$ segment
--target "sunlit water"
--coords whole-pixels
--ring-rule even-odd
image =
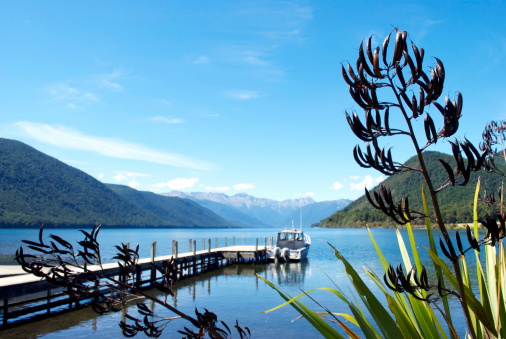
[[[320,337],[319,333],[304,319],[295,320],[299,315],[292,307],[287,306],[269,313],[264,312],[284,302],[278,294],[254,274],[260,274],[293,296],[312,289],[323,287],[339,287],[345,294],[350,294],[349,288],[350,284],[341,264],[336,258],[329,243],[336,247],[359,271],[364,266],[381,273],[381,267],[366,229],[305,229],[312,239],[308,260],[301,263],[251,265],[234,265],[179,282],[172,302],[177,308],[192,315],[196,307],[202,311],[206,308],[215,313],[232,328],[237,320],[241,326],[248,326],[254,338],[301,338]],[[215,247],[215,237],[219,237],[220,246],[224,246],[226,236],[232,246],[232,237],[236,237],[237,244],[242,244],[242,236],[247,245],[254,244],[254,239],[259,237],[259,244],[263,246],[264,238],[274,235],[275,229],[162,229],[126,229],[116,230],[102,229],[99,236],[101,250],[106,261],[114,256],[114,245],[127,241],[133,246],[140,243],[141,257],[149,257],[151,242],[157,240],[157,255],[166,255],[171,253],[172,240],[178,240],[180,252],[187,251],[188,239],[197,239],[197,248],[201,249],[201,238],[211,238]],[[1,338],[83,338],[88,337],[119,338],[123,337],[117,323],[121,320],[122,313],[98,315],[89,308],[0,332]],[[0,257],[4,263],[11,262],[14,251],[21,245],[20,239],[37,240],[39,230],[0,230]],[[397,266],[401,261],[394,229],[373,229],[372,233],[387,259],[393,266]],[[332,294],[320,290],[311,294],[318,302],[334,312],[350,313],[345,305]],[[425,262],[430,261],[424,247],[428,247],[426,230],[414,230],[418,248]],[[78,241],[84,237],[78,230],[47,230],[45,235],[56,234],[67,240]],[[190,325],[182,320],[174,320],[161,337],[182,337],[176,331]],[[174,315],[157,305],[153,305],[156,314],[169,317]],[[304,296],[304,302],[316,311],[323,311],[316,303]],[[465,330],[463,322],[456,317],[459,333],[463,334]],[[379,290],[364,275],[367,284],[374,292]],[[137,316],[134,305],[127,311],[132,315]],[[401,231],[407,245],[408,241],[405,231]],[[138,338],[145,337],[139,333]]]

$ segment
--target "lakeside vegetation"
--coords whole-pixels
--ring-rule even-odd
[[[496,193],[501,186],[502,177],[490,172],[480,171],[482,172],[471,172],[468,184],[464,186],[455,186],[449,187],[439,192],[440,207],[442,216],[447,224],[454,225],[473,222],[473,201],[474,191],[479,177],[482,184],[480,196],[484,196],[486,191],[490,193]],[[320,221],[317,227],[332,228],[361,227],[394,227],[395,223],[387,216],[379,210],[372,208],[365,195],[351,203],[343,209]],[[423,204],[420,193],[422,185],[426,187],[423,176],[420,172],[408,171],[389,177],[381,184],[389,189],[394,197],[408,197],[410,207],[415,210],[423,211]],[[427,151],[423,153],[428,173],[436,185],[444,183],[447,178],[447,173],[441,169],[440,159],[454,167],[457,166],[452,156],[438,152]],[[403,164],[406,168],[419,168],[418,157],[414,156]],[[491,212],[491,208],[483,204],[478,209],[479,214],[483,215],[487,212]],[[413,225],[425,227],[424,220],[414,221]],[[497,163],[498,168],[506,172],[506,165],[502,163]],[[371,193],[379,191],[379,185]]]

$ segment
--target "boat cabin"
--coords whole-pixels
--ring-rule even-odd
[[[300,231],[281,231],[283,232],[278,232],[277,237],[277,241],[276,246],[281,248],[298,249],[302,248],[306,246],[303,233]]]

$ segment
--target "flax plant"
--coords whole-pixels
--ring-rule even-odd
[[[473,228],[467,227],[466,234],[469,245],[465,246],[459,232],[452,239],[441,213],[437,194],[450,186],[465,186],[469,181],[471,172],[483,169],[490,171],[496,170],[490,145],[498,144],[496,136],[504,132],[489,127],[503,126],[502,122],[490,125],[483,135],[482,153],[468,139],[448,141],[455,163],[450,164],[440,158],[439,163],[447,178],[443,183],[435,183],[428,172],[423,153],[428,147],[454,135],[458,129],[463,107],[463,96],[457,91],[454,100],[444,97],[444,104],[439,103],[446,75],[443,62],[434,57],[435,65],[426,71],[423,67],[425,52],[408,39],[408,33],[395,28],[378,47],[372,48],[372,37],[360,44],[355,68],[350,64],[342,65],[342,75],[348,86],[350,95],[364,113],[362,121],[356,111],[346,112],[346,119],[353,133],[366,144],[364,151],[359,145],[353,149],[354,160],[362,167],[375,169],[388,176],[409,171],[418,172],[424,177],[424,184],[421,189],[423,212],[410,208],[408,196],[395,201],[390,189],[382,185],[374,192],[365,191],[365,195],[373,208],[380,210],[395,223],[406,227],[409,241],[407,246],[397,228],[396,233],[403,262],[393,265],[388,263],[370,231],[370,237],[384,271],[381,277],[365,267],[365,273],[382,293],[374,294],[357,271],[336,248],[331,245],[337,258],[342,262],[353,287],[354,297],[348,297],[335,283],[335,288],[321,288],[342,300],[349,308],[351,314],[333,312],[322,305],[324,312],[313,312],[299,298],[309,295],[313,290],[292,297],[267,281],[287,302],[267,312],[290,304],[327,338],[343,338],[332,323],[336,324],[352,339],[360,336],[351,324],[356,324],[365,338],[459,338],[449,302],[449,298],[455,299],[466,325],[466,338],[495,338],[506,337],[506,267],[503,241],[505,225],[504,202],[501,190],[499,203],[490,195],[485,196],[484,201],[497,207],[497,211],[492,215],[486,214],[481,223],[488,231],[480,240],[477,210],[480,184],[476,187]],[[411,143],[418,158],[418,167],[409,167],[393,160],[391,149],[380,148],[380,141],[394,136],[407,138]],[[420,219],[425,221],[429,242],[428,252],[436,275],[436,281],[429,281],[428,269],[422,264],[410,222]],[[465,254],[474,251],[477,272],[470,272]],[[442,236],[437,247],[432,230],[433,223]],[[435,124],[439,119],[440,127]]]
[[[225,322],[219,320],[216,314],[206,309],[202,311],[195,309],[195,315],[185,313],[172,304],[169,297],[174,296],[174,289],[181,276],[178,266],[173,258],[152,266],[155,272],[153,286],[164,294],[162,298],[145,291],[140,284],[139,244],[134,250],[124,243],[116,247],[117,253],[113,258],[118,266],[119,278],[105,273],[98,237],[101,226],[96,226],[89,232],[81,230],[85,238],[76,246],[56,235],[50,235],[49,240],[44,240],[43,227],[40,228],[38,241],[22,240],[33,253],[27,253],[22,245],[17,251],[15,259],[25,272],[36,276],[55,286],[62,287],[69,298],[90,304],[93,310],[100,314],[119,312],[135,302],[140,319],[124,312],[124,319],[118,324],[124,337],[133,337],[140,333],[152,338],[159,338],[171,322],[181,320],[185,322],[183,327],[177,333],[188,339],[200,339],[205,338],[220,339],[231,338],[234,331],[240,339],[247,339],[252,336],[248,327],[241,327],[237,321],[232,330]],[[144,302],[149,300],[152,305],[156,304],[174,315],[168,317],[157,315]]]

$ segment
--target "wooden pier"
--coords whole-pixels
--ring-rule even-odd
[[[218,247],[218,238],[215,239],[216,248],[211,248],[211,239],[202,239],[202,249],[197,251],[196,240],[190,239],[188,243],[188,252],[180,253],[178,249],[179,245],[175,240],[172,244],[172,254],[163,256],[156,256],[156,240],[151,247],[151,258],[139,259],[134,285],[140,289],[150,289],[159,277],[154,267],[173,258],[177,266],[180,280],[226,266],[232,263],[262,263],[266,261],[267,238],[264,238],[264,246],[259,246],[257,238],[254,245],[244,245],[244,237],[241,245],[237,245],[234,236],[232,245],[228,247],[228,238],[225,238],[225,247]],[[1,310],[0,330],[20,324],[88,306],[92,300],[80,300],[63,293],[63,288],[56,288],[52,285],[31,274],[24,274],[10,275],[7,271],[4,275],[0,270],[0,297],[3,302],[3,306]],[[94,270],[101,270],[107,276],[120,278],[121,274],[117,262],[103,264],[101,268],[95,265],[87,268]]]

